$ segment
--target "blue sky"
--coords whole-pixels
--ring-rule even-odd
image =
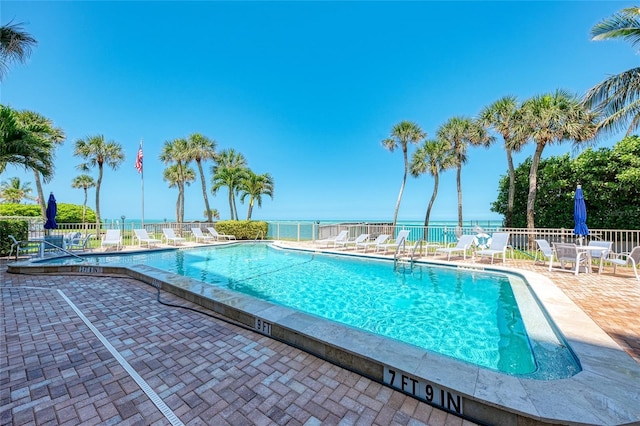
[[[253,220],[392,220],[403,172],[402,151],[389,152],[381,146],[395,124],[403,120],[415,121],[432,138],[439,126],[453,116],[476,116],[483,107],[508,94],[523,100],[561,88],[580,95],[608,76],[637,66],[637,52],[623,41],[590,41],[589,32],[595,23],[632,4],[617,1],[517,2],[150,2],[1,1],[0,23],[21,22],[39,42],[26,64],[14,64],[0,87],[0,102],[16,109],[28,109],[45,115],[66,132],[66,142],[57,150],[55,178],[43,187],[46,194],[53,190],[59,202],[83,203],[83,191],[70,186],[81,160],[72,154],[75,140],[98,134],[123,145],[127,161],[117,170],[105,169],[100,205],[103,218],[141,218],[141,178],[133,166],[140,139],[144,140],[145,219],[174,219],[177,193],[161,179],[165,166],[158,158],[163,142],[198,132],[216,140],[218,150],[232,148],[243,154],[254,173],[271,173],[275,183],[274,198],[264,197],[262,208],[254,209]],[[506,174],[506,157],[500,139],[491,149],[470,148],[468,164],[462,170],[464,220],[501,219],[489,210],[501,176]],[[433,186],[432,177],[408,178],[398,220],[423,220]],[[457,220],[455,170],[443,173],[431,220]],[[186,192],[185,219],[202,220],[204,205],[198,180]],[[209,200],[225,220],[229,218],[226,188]],[[33,183],[33,175],[9,166],[0,179],[16,176]],[[571,152],[571,144],[545,148],[544,157]],[[515,159],[517,165],[534,152],[530,144]],[[600,140],[597,147],[613,145],[621,136]],[[237,204],[241,219],[246,216],[247,204]],[[91,190],[88,205],[95,207],[95,194]]]

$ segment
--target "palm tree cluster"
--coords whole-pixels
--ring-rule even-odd
[[[178,196],[176,204],[176,219],[179,223],[184,221],[184,187],[195,180],[195,171],[189,167],[190,162],[195,161],[199,174],[207,219],[210,223],[213,218],[219,216],[217,210],[210,208],[207,192],[207,185],[203,167],[203,161],[211,160],[215,163],[211,167],[211,195],[216,195],[219,190],[226,187],[228,191],[228,200],[231,220],[239,220],[236,201],[236,195],[240,195],[240,201],[244,202],[248,197],[248,205],[247,220],[251,220],[252,211],[255,204],[262,206],[262,195],[273,197],[273,178],[268,174],[257,175],[248,167],[245,157],[233,149],[228,149],[216,153],[217,142],[199,133],[195,133],[186,138],[181,138],[165,142],[160,155],[160,160],[169,165],[164,172],[164,179],[170,186],[178,189]]]
[[[535,228],[534,218],[537,170],[544,148],[548,145],[571,141],[576,145],[592,141],[596,134],[598,119],[597,113],[585,107],[578,97],[560,89],[553,93],[536,96],[520,104],[514,96],[507,96],[482,109],[477,118],[461,117],[453,117],[436,130],[436,140],[427,140],[414,152],[411,163],[407,162],[407,147],[409,143],[417,143],[426,135],[416,123],[402,122],[393,127],[390,139],[383,140],[383,145],[392,151],[398,145],[402,145],[405,161],[405,172],[394,216],[395,225],[399,206],[406,179],[407,169],[415,178],[424,173],[434,176],[434,188],[427,210],[424,226],[428,228],[430,213],[438,191],[439,173],[447,169],[455,168],[458,199],[458,226],[463,226],[461,174],[462,167],[468,160],[467,151],[469,146],[479,146],[488,147],[496,138],[489,133],[490,129],[503,137],[509,171],[509,203],[505,226],[511,226],[515,186],[512,152],[520,150],[528,141],[536,145],[529,176],[530,183],[527,210],[527,225],[530,230]]]

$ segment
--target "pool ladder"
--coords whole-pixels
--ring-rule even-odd
[[[259,230],[256,235],[254,242],[258,242],[257,241],[259,237],[261,240],[264,240],[264,232],[261,230]]]
[[[411,253],[407,259],[404,259],[399,256],[400,250],[405,251],[406,243],[406,239],[404,239],[401,244],[397,245],[394,255],[394,271],[398,271],[398,264],[408,264],[412,273],[415,262],[415,257],[416,249],[422,246],[422,240],[418,240],[411,249]]]

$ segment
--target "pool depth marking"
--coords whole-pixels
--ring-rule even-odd
[[[458,414],[463,416],[463,399],[460,395],[427,381],[391,367],[384,365],[383,379],[384,383],[407,394],[411,395],[430,404]]]

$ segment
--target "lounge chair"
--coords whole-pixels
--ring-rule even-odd
[[[609,253],[611,253],[613,243],[605,241],[593,241],[593,240],[589,242],[588,246],[593,247],[600,247],[604,249],[601,251],[590,251],[590,256],[592,261],[594,260],[599,261],[599,266],[598,273],[601,274],[603,267],[603,263],[608,260]]]
[[[179,237],[177,236],[172,228],[164,228],[162,229],[163,233],[163,239],[165,239],[167,244],[171,244],[172,242],[176,245],[177,245],[182,242],[185,241],[185,238]]]
[[[471,247],[474,243],[475,235],[461,235],[455,247],[446,247],[436,248],[435,253],[447,253],[448,255],[447,260],[450,260],[451,255],[454,253],[462,253],[464,259],[466,260],[466,253]]]
[[[505,263],[506,255],[506,251],[509,246],[509,240],[510,234],[507,232],[496,232],[492,234],[491,241],[489,248],[481,250],[476,251],[476,256],[491,256],[491,263],[494,264],[494,257],[497,255],[501,255],[503,264]]]
[[[384,234],[380,234],[374,241],[364,242],[356,244],[356,250],[360,247],[364,248],[363,249],[363,253],[367,251],[369,247],[376,247],[380,244],[385,244],[386,242],[390,237],[390,235]]]
[[[335,248],[337,243],[338,244],[342,242],[346,242],[348,239],[348,230],[342,230],[336,236],[324,239],[319,240],[315,240],[317,244],[321,244],[325,243],[327,248],[328,247],[331,242]]]
[[[358,244],[365,242],[369,237],[369,233],[364,233],[366,234],[360,234],[359,236],[352,240],[347,240],[334,242],[334,245],[339,245],[344,246],[345,249],[348,249],[350,245],[353,245],[355,249],[356,247],[357,249]]]
[[[617,266],[632,266],[636,279],[640,282],[640,278],[637,267],[640,265],[640,246],[635,246],[631,252],[625,253],[621,253],[617,255],[613,258],[609,258],[608,261],[614,265],[614,274],[615,276]]]
[[[207,229],[212,236],[218,241],[222,238],[223,239],[232,240],[236,240],[236,236],[229,234],[222,234],[218,233],[214,227],[207,227]]]
[[[213,235],[205,235],[199,227],[194,227],[196,228],[191,228],[192,234],[194,235],[196,243],[200,242],[200,240],[201,240],[206,243],[208,241],[212,241],[216,239]]]
[[[105,251],[110,247],[115,246],[117,250],[122,249],[122,238],[119,230],[107,230],[104,236],[102,237],[101,246]]]
[[[144,242],[147,246],[150,249],[151,245],[155,245],[161,243],[161,240],[153,238],[151,238],[146,230],[147,229],[134,229],[135,237],[138,241],[138,245],[140,248]]]
[[[71,251],[74,250],[85,251],[87,247],[88,242],[94,234],[88,234],[82,238],[82,233],[78,233],[79,237],[70,239],[66,243],[66,248]]]
[[[545,261],[549,260],[548,261],[552,262],[554,258],[555,254],[552,248],[546,239],[538,239],[534,241],[536,242],[538,248],[537,248],[534,260],[534,265],[538,260],[540,256],[543,261],[543,266]]]
[[[392,243],[385,243],[376,245],[375,251],[383,250],[386,255],[387,249],[391,248],[395,251],[399,250],[399,248],[405,244],[410,231],[406,230],[400,230],[394,242]]]
[[[556,270],[574,272],[575,275],[578,275],[581,265],[585,271],[590,271],[589,257],[587,251],[581,251],[576,244],[570,243],[554,243],[554,249],[557,258],[561,265],[561,269],[554,269]],[[573,269],[565,270],[565,263],[571,263],[574,265]],[[549,271],[553,271],[553,262],[549,261]]]

